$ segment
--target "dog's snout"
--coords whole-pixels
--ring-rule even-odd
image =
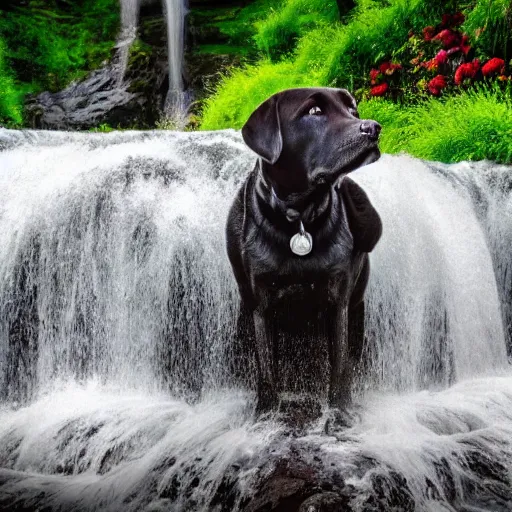
[[[370,139],[375,141],[378,140],[381,129],[381,125],[375,121],[371,120],[366,120],[361,123],[360,127],[360,131],[364,134],[370,137]]]

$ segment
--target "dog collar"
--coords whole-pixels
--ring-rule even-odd
[[[289,222],[299,222],[299,232],[292,236],[290,240],[290,248],[293,253],[299,256],[304,256],[310,253],[313,247],[313,242],[311,234],[306,231],[302,220],[301,219],[301,215],[296,209],[287,208],[284,202],[280,200],[272,186],[271,189],[271,195],[273,206],[277,206],[285,215]]]
[[[299,256],[304,256],[310,253],[313,247],[313,240],[311,234],[306,231],[302,220],[301,219],[301,214],[296,210],[291,208],[287,208],[285,203],[279,199],[273,187],[270,187],[271,191],[271,196],[272,206],[278,208],[286,217],[289,222],[299,222],[299,232],[292,236],[290,240],[290,248],[293,253]]]

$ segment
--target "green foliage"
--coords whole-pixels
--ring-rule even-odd
[[[226,40],[228,46],[232,48],[243,47],[242,54],[246,54],[255,49],[253,43],[253,37],[256,31],[255,22],[268,14],[276,4],[276,0],[254,0],[244,7],[236,7],[192,8],[188,18],[191,25],[201,27],[201,30],[207,31],[218,32],[219,34],[218,41]],[[211,53],[221,53],[219,46]],[[204,49],[202,53],[208,53]]]
[[[98,133],[109,133],[116,130],[115,128],[106,123],[103,123],[96,127],[92,128],[88,131]]]
[[[13,77],[5,62],[4,55],[5,49],[3,41],[0,38],[0,126],[5,125],[18,125],[22,123],[22,114],[20,106],[21,102],[20,93],[16,88]]]
[[[265,59],[258,64],[238,70],[224,78],[215,94],[207,101],[203,110],[203,129],[217,129],[242,126],[254,108],[266,97],[287,87],[300,86],[340,86],[355,91],[364,85],[367,72],[377,62],[392,55],[394,50],[406,41],[409,30],[421,30],[425,25],[439,19],[444,5],[438,0],[428,3],[423,0],[392,0],[387,4],[374,0],[365,0],[359,3],[348,24],[328,23],[326,19],[301,37],[293,56],[275,64]],[[234,99],[237,94],[241,100]]]
[[[418,31],[439,17],[443,9],[442,3],[438,1],[428,3],[423,0],[392,0],[388,5],[367,1],[358,5],[350,23],[333,27],[327,37],[322,41],[322,28],[310,32],[299,42],[296,57],[300,72],[319,71],[318,79],[324,85],[333,85],[347,87],[354,91],[363,85],[365,76],[371,67],[381,60],[391,58],[395,50],[400,47],[407,38],[409,31]]]
[[[287,88],[313,86],[314,82],[308,76],[297,73],[293,68],[293,64],[285,62],[274,64],[268,61],[264,61],[257,66],[248,66],[244,68],[234,70],[229,76],[225,77],[216,95],[207,99],[203,111],[201,130],[214,130],[223,127],[241,128],[255,107],[274,93]]]
[[[257,0],[250,3],[239,11],[233,19],[224,21],[220,20],[217,24],[220,32],[228,36],[230,43],[236,45],[248,45],[255,32],[255,22],[268,14],[277,3],[278,5],[281,0]]]
[[[469,11],[466,21],[463,26],[463,30],[472,36],[472,40],[478,51],[476,56],[485,58],[493,56],[498,56],[507,60],[512,57],[512,5],[510,0],[479,0],[471,11]]]
[[[36,82],[42,89],[57,90],[64,87],[73,80],[82,76],[88,71],[97,67],[104,60],[108,58],[118,29],[119,11],[118,0],[95,0],[91,2],[70,2],[63,7],[42,9],[48,3],[32,0],[27,7],[15,9],[4,14],[0,19],[0,33],[7,45],[7,56],[13,67],[19,80],[23,82]]]
[[[30,0],[25,7],[9,7],[7,11],[0,12],[0,37],[5,43],[4,66],[10,69],[9,76],[15,81],[18,94],[10,100],[17,103],[14,111],[21,112],[23,97],[26,93],[34,93],[44,90],[56,91],[68,85],[71,81],[81,78],[89,71],[96,68],[110,56],[119,24],[119,9],[118,0],[80,0],[76,1],[64,0],[57,2],[53,0]]]
[[[389,153],[406,152],[416,157],[449,163],[465,160],[475,160],[488,159],[503,163],[512,163],[512,100],[510,87],[503,91],[496,86],[491,88],[480,87],[456,96],[449,97],[443,100],[431,99],[415,106],[401,106],[386,100],[379,99],[363,102],[359,106],[361,117],[375,119],[383,125],[381,144],[382,151]]]
[[[266,53],[269,57],[274,58],[293,49],[297,40],[312,29],[324,24],[336,21],[339,17],[337,3],[333,0],[284,0],[284,2],[279,2],[271,8],[265,19],[256,23],[257,32],[255,38],[258,48]]]

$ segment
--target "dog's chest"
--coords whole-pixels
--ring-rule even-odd
[[[313,249],[307,256],[299,256],[293,253],[290,247],[290,236],[280,234],[270,237],[255,227],[248,233],[248,242],[246,246],[246,261],[249,262],[253,288],[270,293],[274,300],[311,300],[316,301],[337,297],[340,288],[346,288],[348,279],[354,264],[353,243],[351,238],[346,231],[340,230],[331,234],[329,238],[319,238],[313,233]]]

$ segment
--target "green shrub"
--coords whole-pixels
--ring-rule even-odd
[[[463,30],[472,36],[472,40],[477,50],[477,56],[481,58],[483,57],[500,56],[508,61],[512,56],[512,5],[510,0],[479,0],[473,9],[468,13],[466,21],[463,26]]]
[[[443,2],[437,1],[428,3],[423,0],[393,0],[388,5],[367,1],[358,5],[350,23],[332,27],[326,38],[322,40],[323,28],[308,33],[299,43],[296,56],[297,63],[301,72],[320,71],[318,78],[322,84],[348,87],[353,91],[364,85],[364,77],[374,65],[382,60],[392,58],[393,52],[405,42],[410,31],[419,31],[426,25],[435,21],[443,10]]]
[[[284,3],[274,5],[265,19],[256,23],[257,32],[255,38],[258,48],[263,51],[270,57],[276,57],[283,53],[291,51],[294,47],[297,39],[312,29],[326,23],[332,23],[339,18],[337,3],[333,0],[285,0]]]
[[[297,73],[292,64],[285,62],[273,64],[267,60],[257,65],[234,70],[230,75],[224,78],[216,95],[207,99],[204,106],[201,126],[201,130],[214,130],[224,127],[241,128],[253,110],[262,102],[274,93],[287,88],[313,86],[314,82],[308,76]]]
[[[481,86],[465,93],[440,100],[432,99],[415,106],[402,106],[380,99],[361,103],[359,109],[362,117],[375,119],[383,125],[381,144],[382,151],[389,153],[406,152],[416,157],[449,163],[465,160],[475,160],[488,159],[503,163],[512,163],[512,100],[510,87],[503,91],[497,86],[490,88]]]

